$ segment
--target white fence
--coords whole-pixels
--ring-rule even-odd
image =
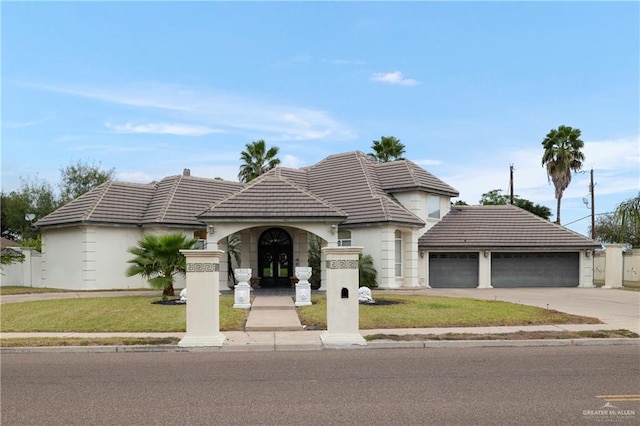
[[[594,285],[601,286],[616,288],[617,287],[640,288],[640,249],[636,249],[623,252],[621,245],[607,245],[605,252],[596,252],[594,255]],[[610,270],[606,269],[611,266]]]
[[[2,265],[0,280],[0,286],[15,286],[38,287],[42,287],[42,278],[41,253],[31,248],[24,248],[12,247],[11,249],[19,251],[26,257],[22,263],[15,263],[7,265]]]

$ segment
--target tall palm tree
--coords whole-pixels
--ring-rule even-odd
[[[582,132],[578,129],[574,129],[568,126],[561,125],[556,129],[552,129],[546,136],[542,143],[544,149],[544,153],[542,157],[542,166],[545,167],[549,178],[553,183],[555,188],[555,197],[557,200],[557,206],[556,223],[560,225],[560,212],[561,200],[564,191],[571,182],[572,173],[581,170],[583,162],[585,158],[581,150],[584,146],[584,142],[580,138]]]
[[[281,162],[277,157],[279,148],[274,146],[267,150],[265,140],[258,140],[246,145],[246,150],[241,152],[240,158],[243,162],[240,167],[240,171],[238,175],[240,182],[246,183],[265,173],[269,170],[276,167]]]
[[[190,239],[181,233],[159,235],[147,234],[139,241],[137,246],[126,250],[135,256],[127,262],[131,264],[126,271],[127,276],[139,275],[147,279],[152,288],[163,291],[162,295],[164,299],[175,296],[174,287],[174,276],[178,274],[184,275],[186,271],[186,259],[180,250],[191,249],[198,240]]]
[[[373,153],[367,154],[379,162],[386,162],[403,159],[402,156],[405,152],[405,145],[400,142],[400,140],[392,136],[382,136],[378,142],[378,140],[374,140],[372,145]]]

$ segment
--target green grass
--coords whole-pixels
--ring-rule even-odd
[[[640,337],[639,335],[627,330],[596,330],[592,331],[582,330],[580,331],[520,331],[509,333],[489,333],[485,334],[459,333],[431,334],[409,334],[405,335],[389,334],[374,334],[365,336],[365,340],[369,341],[380,340],[405,341],[419,341],[434,340],[439,341],[462,340],[511,340],[566,339],[603,338],[636,338]]]
[[[69,337],[59,338],[55,337],[49,338],[38,337],[34,338],[4,338],[0,339],[0,346],[4,348],[19,347],[40,347],[63,346],[121,346],[144,345],[177,345],[181,339],[177,337],[145,337],[141,338],[117,337],[91,338],[75,338]]]
[[[108,297],[48,300],[3,304],[0,311],[1,331],[6,332],[186,332],[186,305],[160,305],[151,303],[162,299],[158,297],[132,296],[130,297]],[[220,331],[243,329],[247,314],[246,310],[233,308],[234,299],[232,295],[221,295],[220,300]]]
[[[359,329],[415,328],[452,327],[496,326],[534,325],[578,323],[594,324],[602,322],[598,319],[567,314],[552,310],[498,301],[489,301],[466,298],[431,296],[376,294],[373,298],[379,302],[390,301],[398,303],[387,305],[359,305]],[[312,299],[312,305],[298,308],[301,322],[309,328],[326,328],[326,296],[314,295]]]
[[[63,293],[67,292],[87,293],[105,291],[115,292],[120,291],[148,291],[153,289],[148,288],[113,290],[81,290],[83,291],[65,289],[51,288],[30,287],[22,286],[2,286],[0,289],[0,295],[9,295],[28,294],[51,293]],[[176,294],[179,294],[179,289],[176,289]]]

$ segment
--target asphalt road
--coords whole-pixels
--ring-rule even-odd
[[[455,424],[581,424],[609,419],[637,425],[640,421],[640,400],[606,402],[614,395],[640,395],[640,349],[636,346],[591,346],[583,347],[473,348],[409,349],[240,352],[80,353],[3,354],[1,362],[1,425],[64,425],[231,424],[323,425],[342,424],[380,424],[391,425],[430,424],[444,425]]]

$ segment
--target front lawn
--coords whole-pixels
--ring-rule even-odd
[[[122,297],[109,297],[62,299],[2,304],[0,315],[2,332],[186,332],[186,305],[165,305],[153,303],[162,300],[158,297],[136,296],[126,296]],[[234,299],[232,295],[220,295],[220,331],[243,330],[248,310],[233,308]]]
[[[491,301],[465,298],[433,296],[374,294],[374,298],[379,305],[360,304],[359,309],[359,329],[416,328],[455,327],[535,325],[579,323],[597,324],[602,322],[598,319],[567,314],[552,310],[500,301]],[[322,295],[313,295],[312,305],[298,308],[301,322],[309,328],[326,329],[326,297]]]

